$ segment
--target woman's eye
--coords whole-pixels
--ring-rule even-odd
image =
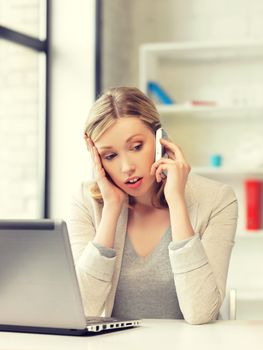
[[[111,154],[110,154],[103,156],[103,160],[104,159],[109,161],[116,157],[116,155],[117,154],[113,153]],[[132,147],[132,150],[137,151],[141,150],[141,149],[143,145],[141,142],[140,144],[138,144]]]
[[[136,151],[140,150],[142,148],[142,144],[137,144],[139,145],[135,145],[134,148]]]
[[[104,159],[108,160],[112,160],[115,156],[115,154],[109,154],[111,155],[104,156]]]

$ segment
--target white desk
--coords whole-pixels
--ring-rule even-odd
[[[89,337],[78,337],[16,333],[0,332],[0,350],[47,350],[51,349],[76,350],[82,349],[89,350],[136,350],[140,349],[161,350],[169,349],[180,350],[196,350],[200,349],[205,350],[231,350],[235,349],[240,350],[263,350],[263,321],[217,321],[213,323],[202,325],[190,325],[180,320],[143,320],[143,325],[142,327]]]

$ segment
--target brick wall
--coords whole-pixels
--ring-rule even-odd
[[[42,184],[41,180],[43,161],[43,144],[42,140],[43,136],[42,122],[43,114],[41,107],[43,102],[40,93],[40,85],[42,81],[39,74],[40,63],[38,54],[33,51],[7,41],[1,40],[0,45],[0,165],[0,218],[32,218],[41,216],[42,198]],[[31,35],[38,35],[39,21],[39,0],[0,0],[0,23],[13,29],[20,30]]]

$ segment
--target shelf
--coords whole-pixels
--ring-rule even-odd
[[[261,288],[233,288],[236,292],[236,299],[237,297],[238,301],[243,300],[249,300],[253,302],[257,301],[261,301],[262,303],[263,297],[263,289]]]
[[[203,175],[214,175],[230,175],[237,176],[235,175],[248,176],[254,175],[257,176],[263,176],[263,168],[254,168],[248,169],[250,168],[232,167],[223,167],[201,166],[199,167],[193,166],[191,171],[198,174]]]
[[[170,58],[174,60],[188,62],[186,61],[231,59],[237,59],[239,60],[249,58],[263,57],[263,41],[240,41],[208,42],[185,42],[157,43],[145,44],[141,46],[141,55],[149,54],[156,57],[168,59]]]
[[[245,230],[241,232],[236,234],[236,239],[240,239],[238,238],[245,239],[263,239],[263,230]]]
[[[196,117],[220,117],[220,118],[224,117],[229,118],[229,117],[238,118],[247,116],[251,119],[251,116],[256,117],[263,117],[263,106],[194,106],[189,103],[184,104],[170,105],[156,105],[160,115],[182,117],[190,115]]]

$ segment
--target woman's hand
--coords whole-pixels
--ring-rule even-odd
[[[94,176],[103,197],[104,205],[110,205],[112,209],[117,207],[120,210],[124,202],[127,197],[127,194],[116,186],[115,184],[108,179],[105,170],[102,165],[100,156],[96,147],[92,140],[86,135],[84,135],[84,139],[85,139],[92,158],[94,169]]]
[[[167,140],[161,138],[160,143],[164,146],[165,150],[168,155],[168,158],[162,158],[153,164],[151,170],[151,176],[155,173],[157,182],[165,181],[164,193],[167,203],[175,201],[177,199],[184,199],[185,187],[187,181],[188,175],[191,169],[190,165],[186,161],[181,150],[178,146]],[[163,171],[166,171],[167,176],[163,175]]]

